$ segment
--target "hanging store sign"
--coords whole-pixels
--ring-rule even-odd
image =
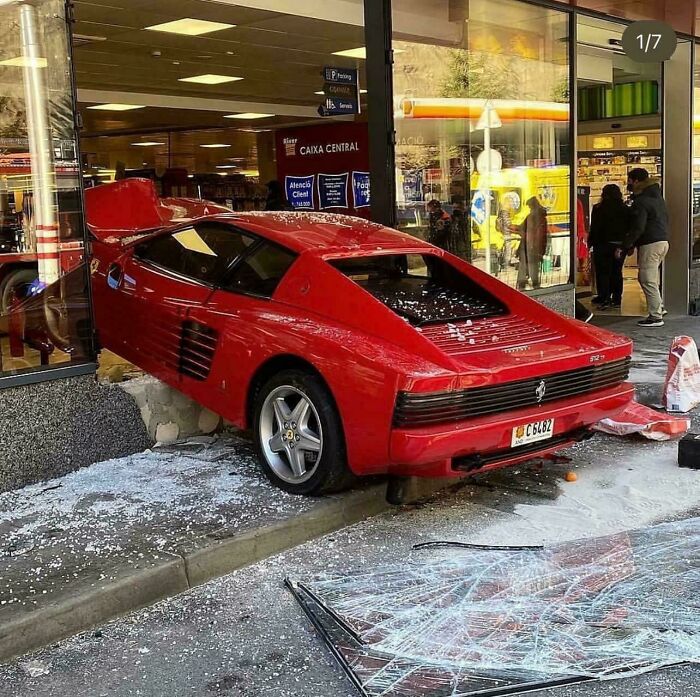
[[[351,69],[332,67],[324,67],[323,75],[325,82],[323,90],[325,99],[318,109],[319,116],[350,115],[360,113],[359,84],[359,74],[357,69]]]

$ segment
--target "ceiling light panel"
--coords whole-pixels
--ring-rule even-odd
[[[145,27],[146,30],[163,32],[191,36],[198,36],[226,29],[234,28],[236,24],[230,24],[190,18],[183,18],[175,21]]]
[[[199,146],[202,148],[217,149],[233,147],[229,144],[218,143],[214,143],[212,144],[203,144]]]
[[[204,74],[178,79],[182,82],[203,84],[210,85],[216,85],[243,80],[241,77],[213,74]]]
[[[250,120],[268,118],[274,116],[274,114],[259,113],[253,112],[246,112],[244,113],[227,115],[223,118],[233,119]]]
[[[146,108],[144,106],[140,105],[123,104],[115,103],[107,103],[105,104],[100,104],[87,107],[89,109],[95,110],[114,111],[118,112],[134,110]]]
[[[0,61],[0,66],[21,67],[27,67],[46,68],[48,63],[46,58],[42,57],[18,56]]]

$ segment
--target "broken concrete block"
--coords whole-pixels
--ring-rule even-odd
[[[217,430],[222,420],[220,416],[207,409],[203,409],[199,417],[198,427],[201,432],[205,434],[210,434]]]
[[[157,426],[155,436],[158,443],[171,443],[179,439],[180,429],[179,425],[173,422],[162,423]]]

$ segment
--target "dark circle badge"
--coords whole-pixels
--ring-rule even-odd
[[[676,50],[678,40],[675,32],[670,25],[664,22],[649,20],[635,22],[627,27],[623,34],[622,41],[623,50],[628,57],[637,62],[662,62],[670,59]]]

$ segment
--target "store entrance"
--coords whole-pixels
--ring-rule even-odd
[[[653,178],[661,180],[663,159],[661,125],[661,70],[659,64],[634,62],[622,52],[621,41],[624,25],[588,17],[579,17],[577,53],[578,133],[577,148],[577,185],[579,220],[576,253],[576,296],[596,314],[632,316],[646,315],[646,303],[637,280],[637,254],[627,257],[622,270],[622,298],[611,296],[612,305],[599,310],[592,302],[599,298],[598,284],[606,285],[605,269],[597,268],[586,246],[592,208],[600,201],[603,187],[609,184],[618,186],[626,202],[630,200],[626,189],[627,173],[634,168],[645,168]],[[614,273],[612,279],[612,289],[616,286]]]

